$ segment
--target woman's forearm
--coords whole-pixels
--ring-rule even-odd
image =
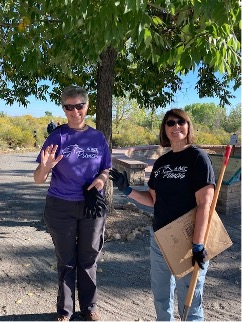
[[[101,179],[104,183],[106,182],[109,177],[109,169],[104,169],[106,170],[103,170],[97,178]]]
[[[41,166],[41,163],[36,169],[34,172],[34,179],[35,183],[40,184],[44,183],[46,181],[51,170],[44,166]]]
[[[209,204],[204,204],[206,205],[200,205],[197,207],[195,223],[193,239],[193,243],[198,244],[204,244],[204,240],[207,228],[208,223],[210,206]]]
[[[196,193],[197,208],[195,220],[194,234],[193,237],[193,243],[198,244],[204,244],[204,240],[207,229],[208,221],[210,213],[210,209],[212,202],[214,194],[214,187],[213,185],[209,185],[202,188],[198,191]]]
[[[127,196],[130,198],[136,201],[141,204],[146,205],[144,206],[149,206],[153,207],[154,205],[154,200],[151,195],[149,191],[140,191],[133,189],[131,193]]]

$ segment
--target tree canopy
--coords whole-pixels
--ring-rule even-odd
[[[111,128],[112,112],[112,95],[125,97],[128,92],[131,98],[136,98],[140,106],[155,108],[164,106],[172,101],[173,95],[181,86],[180,75],[199,68],[199,82],[195,84],[200,96],[218,96],[221,100],[221,104],[228,104],[231,93],[228,89],[229,81],[234,80],[234,88],[240,87],[240,11],[239,2],[235,0],[116,0],[5,0],[0,2],[0,70],[1,74],[0,97],[10,104],[15,101],[27,105],[27,97],[32,94],[39,99],[46,99],[47,94],[58,104],[61,89],[70,84],[78,84],[87,88],[91,98],[91,113],[97,112],[97,127],[103,131],[110,142],[111,130],[107,131],[107,125]],[[214,73],[218,71],[222,74],[222,80],[217,78]],[[54,87],[47,86],[46,80],[50,81]]]
[[[185,106],[185,111],[187,111],[193,118],[196,123],[206,125],[209,129],[213,130],[220,127],[223,123],[226,117],[226,110],[222,108],[219,106],[217,106],[213,103],[208,104],[208,103],[203,104],[199,103],[195,104],[193,104]]]
[[[170,101],[173,93],[179,88],[180,82],[177,73],[186,73],[200,64],[200,82],[197,87],[202,96],[210,89],[217,94],[215,87],[226,85],[228,80],[235,79],[235,86],[239,86],[240,49],[239,36],[240,8],[237,0],[163,0],[158,1],[136,0],[28,0],[0,1],[0,24],[1,44],[0,55],[2,79],[0,89],[0,96],[9,104],[15,100],[25,104],[27,95],[34,94],[37,98],[44,99],[49,87],[38,82],[49,79],[56,86],[50,94],[51,99],[58,101],[59,88],[71,83],[83,84],[94,91],[96,84],[97,63],[101,61],[101,55],[109,48],[114,48],[117,54],[115,69],[115,82],[114,93],[122,94],[129,89],[140,101],[162,105]],[[224,75],[224,84],[211,76],[215,70]],[[203,86],[206,79],[205,91]]]

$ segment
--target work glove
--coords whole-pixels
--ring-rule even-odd
[[[116,187],[118,187],[118,190],[122,192],[126,195],[128,195],[132,192],[132,188],[129,185],[129,184],[127,176],[127,172],[125,171],[122,173],[117,170],[117,169],[114,168],[109,171],[109,177],[113,182]]]
[[[204,269],[205,259],[207,255],[207,251],[206,250],[202,244],[196,245],[198,244],[193,244],[192,253],[193,253],[192,260],[192,264],[194,267],[195,263],[196,261],[198,265],[201,269]],[[199,245],[200,247],[198,247]],[[200,250],[198,249],[200,248]]]
[[[98,217],[103,217],[105,214],[107,207],[107,205],[104,198],[100,192],[94,187],[89,190],[87,190],[87,189],[90,184],[85,184],[83,187],[83,194],[85,199],[84,210],[84,215],[88,218],[93,217],[91,218],[96,219]]]

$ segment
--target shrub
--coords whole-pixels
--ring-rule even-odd
[[[204,126],[199,128],[202,130],[198,130],[196,133],[196,144],[202,145],[200,144],[209,145],[224,145],[229,144],[230,138],[230,134],[226,132],[222,129],[217,129],[214,131],[212,131],[212,132],[205,127]]]
[[[130,126],[126,124],[120,128],[120,132],[117,134],[113,134],[113,138],[112,143],[114,147],[118,147],[118,146],[122,147],[129,146],[141,145],[152,144],[157,144],[157,131],[152,132],[148,129],[140,126],[134,125]]]
[[[9,117],[4,114],[0,114],[0,148],[5,149],[10,146],[14,148],[19,147],[27,148],[36,146],[42,146],[47,135],[46,128],[52,118],[55,123],[59,122],[63,124],[67,122],[66,118],[47,116],[36,118],[30,115],[28,115],[17,117]],[[112,140],[113,147],[120,147],[140,145],[148,145],[159,144],[159,128],[151,130],[147,127],[138,125],[134,122],[128,123],[127,120],[119,123],[119,133],[113,133],[113,142]],[[196,136],[196,143],[200,145],[207,144],[222,145],[229,144],[231,133],[225,132],[221,127],[212,131],[204,124],[196,124],[194,125]],[[86,123],[94,128],[96,128],[95,120],[87,115]],[[34,131],[36,131],[36,138],[34,138]],[[239,137],[239,143],[241,139],[241,134]]]
[[[29,147],[34,145],[34,140],[32,132],[29,130],[24,130],[24,132],[21,128],[17,126],[7,125],[3,131],[2,130],[0,134],[0,138],[3,142],[4,140],[8,146],[12,148],[21,147]]]
[[[199,133],[196,137],[196,141],[195,143],[199,145],[208,145],[206,144],[213,145],[220,145],[220,143],[219,141],[213,134],[205,132],[199,132]]]

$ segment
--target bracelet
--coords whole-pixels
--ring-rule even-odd
[[[133,189],[129,186],[124,190],[123,189],[123,193],[127,196],[131,193]]]

